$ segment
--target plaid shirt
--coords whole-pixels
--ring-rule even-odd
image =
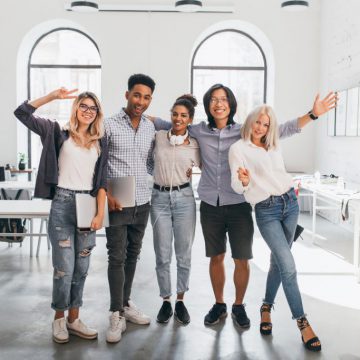
[[[152,174],[153,166],[153,159],[152,154],[154,145],[155,129],[152,122],[142,116],[137,131],[132,126],[130,118],[125,112],[123,108],[120,112],[104,120],[105,133],[108,143],[108,178],[115,178],[125,176],[135,176],[136,182],[136,205],[142,205],[149,202],[151,191],[148,184],[148,178],[147,173]]]

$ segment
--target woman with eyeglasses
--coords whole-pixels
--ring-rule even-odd
[[[40,160],[35,189],[34,196],[46,199],[52,199],[48,230],[49,235],[52,246],[53,276],[53,290],[51,307],[56,311],[52,327],[53,340],[58,343],[65,343],[69,341],[69,333],[85,339],[97,339],[97,331],[84,324],[79,317],[79,309],[82,305],[83,290],[89,266],[90,255],[95,244],[96,236],[95,231],[102,227],[106,195],[107,161],[107,146],[103,133],[103,114],[100,103],[96,95],[90,92],[84,92],[78,95],[74,95],[77,89],[69,91],[63,87],[51,92],[45,96],[32,101],[26,101],[17,108],[13,114],[29,129],[40,136],[43,147]],[[90,231],[83,232],[77,229],[75,198],[76,193],[88,193],[95,197],[97,202],[97,212],[92,221]],[[65,127],[61,128],[58,122],[34,116],[36,109],[55,100],[65,100],[74,99],[69,122]],[[65,320],[65,311],[69,312]]]
[[[235,286],[235,298],[232,308],[232,316],[236,325],[243,328],[247,328],[251,325],[245,310],[244,298],[248,283],[250,273],[248,260],[252,258],[253,226],[251,205],[245,201],[244,195],[234,192],[231,186],[231,176],[228,158],[229,147],[240,139],[240,133],[241,125],[235,122],[234,118],[237,108],[237,102],[232,90],[222,84],[214,84],[204,95],[203,102],[208,122],[203,121],[194,125],[189,125],[189,134],[198,141],[200,147],[202,170],[198,193],[201,200],[200,211],[200,218],[205,242],[206,256],[210,258],[209,270],[211,282],[215,298],[215,303],[203,320],[206,325],[214,325],[227,316],[227,308],[224,297],[225,273],[224,261],[226,250],[226,233],[228,236],[235,267],[233,279]],[[335,95],[331,93],[322,100],[317,96],[310,112],[298,118],[279,126],[280,137],[286,137],[300,132],[303,127],[314,119],[328,111],[335,100]],[[156,130],[163,129],[169,129],[172,125],[168,122],[155,117],[154,123]]]
[[[156,134],[154,153],[154,186],[151,199],[151,220],[153,228],[153,239],[156,258],[156,272],[160,292],[163,302],[157,316],[157,322],[162,323],[167,323],[173,314],[171,299],[172,294],[170,269],[173,245],[173,239],[177,265],[177,284],[176,289],[177,297],[174,312],[175,319],[181,324],[186,325],[190,322],[190,316],[183,300],[186,291],[188,291],[191,265],[191,251],[195,234],[196,214],[196,205],[192,187],[190,181],[191,167],[200,165],[200,155],[198,142],[189,136],[188,127],[194,116],[197,100],[191,95],[183,95],[176,100],[171,109],[172,126],[170,130],[160,130]]]
[[[233,144],[229,151],[229,162],[231,170],[231,184],[234,191],[244,195],[246,201],[255,207],[256,221],[261,234],[271,251],[270,268],[268,273],[264,300],[260,310],[261,315],[260,334],[269,335],[273,332],[270,314],[278,290],[281,283],[293,317],[296,321],[301,333],[302,341],[307,349],[313,351],[321,351],[321,344],[312,329],[305,315],[297,279],[297,273],[294,259],[291,250],[299,213],[299,208],[291,176],[286,172],[281,152],[279,148],[279,140],[277,120],[273,109],[267,105],[263,105],[254,109],[248,116],[241,130],[242,139]]]

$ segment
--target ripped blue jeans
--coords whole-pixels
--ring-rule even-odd
[[[53,278],[53,290],[51,307],[57,311],[64,311],[70,308],[79,308],[82,304],[82,300],[84,285],[86,279],[89,266],[91,250],[95,246],[96,236],[95,231],[91,231],[81,232],[77,229],[76,218],[75,195],[77,191],[59,188],[57,188],[55,194],[51,207],[48,230],[49,236],[52,246],[52,258],[54,271]]]

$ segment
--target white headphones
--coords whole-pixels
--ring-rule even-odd
[[[170,144],[174,146],[177,145],[182,145],[187,137],[188,137],[188,133],[187,129],[184,135],[173,135],[171,134],[171,130],[169,130],[169,140]]]

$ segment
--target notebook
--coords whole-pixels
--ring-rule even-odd
[[[96,197],[91,196],[90,194],[82,193],[77,193],[75,198],[76,206],[77,227],[80,229],[90,229],[92,221],[97,212],[97,204]],[[103,223],[103,227],[109,227],[109,216],[107,198],[105,200],[104,218]]]
[[[135,176],[125,176],[127,177],[112,178],[108,180],[108,190],[111,195],[116,198],[116,200],[120,203],[123,208],[130,207],[135,207]]]

